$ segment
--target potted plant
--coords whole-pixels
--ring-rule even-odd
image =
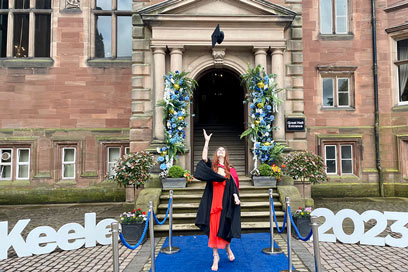
[[[134,244],[138,243],[142,236],[147,218],[146,212],[142,211],[140,208],[136,210],[135,209],[131,212],[125,212],[120,215],[120,221],[122,229],[122,233],[125,239],[129,243]],[[143,244],[145,241],[147,236],[146,234],[142,242]]]
[[[286,159],[284,164],[286,165],[286,174],[292,177],[296,181],[300,181],[302,183],[298,187],[299,191],[302,191],[303,198],[310,198],[311,196],[310,184],[314,184],[327,181],[327,174],[326,176],[324,161],[322,157],[313,153],[309,151],[298,151],[289,154]],[[305,186],[308,185],[308,188]]]
[[[136,189],[143,188],[144,183],[151,177],[149,171],[154,164],[154,157],[150,153],[143,151],[139,152],[129,153],[118,159],[114,166],[113,170],[113,174],[110,178],[117,182],[120,186],[124,186],[125,188],[129,188],[134,193],[126,194],[126,201],[129,202],[134,201],[137,193]]]
[[[296,226],[298,230],[300,235],[305,238],[310,232],[311,228],[311,219],[310,221],[312,209],[313,208],[309,207],[304,208],[300,207],[295,211],[293,215],[293,219]],[[295,235],[293,236],[298,239],[299,238],[293,228],[291,233]]]
[[[253,175],[252,178],[253,185],[256,187],[262,186],[266,186],[275,188],[276,186],[277,180],[279,180],[281,172],[280,168],[278,166],[274,165],[271,166],[265,163],[264,163],[259,166],[259,176]]]
[[[174,165],[169,169],[167,177],[161,179],[162,183],[164,189],[175,188],[185,188],[187,183],[187,182],[191,182],[193,180],[193,176],[191,174],[188,170],[184,170],[181,166],[175,165]]]

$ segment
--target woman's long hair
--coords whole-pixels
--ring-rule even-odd
[[[226,175],[229,180],[230,177],[230,168],[229,157],[228,152],[226,148],[224,148],[225,152],[224,164],[225,168],[224,168]],[[218,147],[215,152],[213,156],[212,163],[212,168],[217,174],[218,172],[218,168],[219,162],[217,154],[217,152],[220,147]]]

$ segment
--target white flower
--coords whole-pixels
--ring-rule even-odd
[[[266,131],[265,136],[269,136],[269,132],[267,132]]]
[[[255,128],[255,125],[253,124],[251,124],[251,128]]]
[[[174,79],[172,78],[171,77],[170,81],[173,85],[174,83]]]
[[[254,119],[255,118],[255,114],[252,114],[251,117],[252,118]]]
[[[159,153],[161,153],[161,149],[159,147],[156,149],[157,153],[161,154]]]
[[[263,121],[263,117],[259,117],[261,118],[258,120]]]
[[[179,126],[178,129],[178,130],[182,131],[180,130],[183,130],[183,128]]]

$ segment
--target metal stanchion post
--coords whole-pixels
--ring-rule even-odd
[[[318,226],[319,228],[318,217],[316,216],[312,216],[311,219],[313,235],[313,242],[314,254],[315,268],[315,272],[321,272],[321,271],[320,250],[319,245]]]
[[[154,233],[154,229],[153,206],[153,201],[150,201],[149,203],[150,215],[149,221],[150,219],[149,225],[150,231],[151,249],[151,271],[154,272],[156,271],[155,266],[155,244]]]
[[[282,250],[281,249],[274,246],[273,233],[273,225],[274,221],[273,214],[273,189],[269,189],[269,197],[270,223],[270,247],[268,248],[264,248],[262,251],[263,253],[271,255],[276,254],[281,254],[282,252]]]
[[[119,224],[118,222],[114,222],[112,223],[111,224],[112,243],[113,259],[113,272],[119,272],[119,253],[118,242],[119,228]]]
[[[290,203],[290,198],[288,197],[285,198],[286,206],[286,212],[288,212],[286,226],[287,224],[287,239],[288,257],[288,270],[281,270],[283,271],[293,272],[292,267],[291,248],[291,223],[289,211]]]
[[[170,193],[169,198],[171,199],[170,203],[169,220],[169,246],[165,248],[162,248],[160,252],[167,254],[171,254],[178,253],[180,250],[180,248],[176,247],[172,247],[172,224],[173,206],[173,190],[170,190]]]

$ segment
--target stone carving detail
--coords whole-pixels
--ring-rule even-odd
[[[214,48],[212,53],[214,60],[214,64],[223,64],[224,60],[225,54],[226,49],[224,48],[216,48],[215,50]]]
[[[69,9],[80,9],[80,0],[66,0],[66,8]]]

